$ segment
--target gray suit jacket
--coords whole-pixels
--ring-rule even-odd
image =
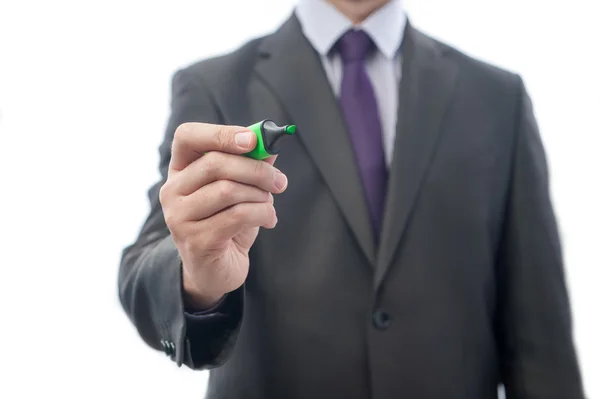
[[[248,43],[233,53],[201,62],[176,73],[173,84],[172,114],[160,152],[162,180],[150,190],[151,212],[136,242],[124,251],[119,277],[120,301],[142,337],[151,347],[164,350],[175,362],[196,369],[211,369],[208,397],[212,399],[367,399],[470,399],[495,398],[498,384],[504,383],[509,399],[584,398],[572,337],[570,308],[563,272],[561,249],[549,193],[546,159],[529,98],[520,77],[478,61],[407,26],[403,45],[403,78],[399,94],[398,127],[381,245],[374,247],[367,210],[344,124],[318,57],[304,37],[294,15],[275,33]],[[280,222],[275,230],[262,231],[251,251],[250,274],[244,286],[229,295],[218,309],[203,316],[186,316],[181,294],[181,266],[159,204],[158,191],[166,176],[173,133],[179,124],[190,121],[246,125],[265,118],[298,125],[298,133],[286,141],[276,165],[289,176],[289,189],[274,199]]]

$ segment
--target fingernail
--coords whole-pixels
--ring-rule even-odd
[[[287,183],[287,177],[282,173],[277,171],[275,175],[275,179],[274,183],[276,188],[279,190],[281,190],[286,187]]]
[[[235,136],[235,144],[244,149],[248,149],[250,146],[251,141],[253,133],[249,132],[240,132],[242,133],[237,133]]]

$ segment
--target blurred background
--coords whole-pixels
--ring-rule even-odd
[[[116,287],[121,248],[133,241],[149,209],[144,192],[158,177],[158,149],[169,112],[171,74],[176,70],[202,58],[230,51],[251,38],[268,33],[285,20],[294,7],[294,0],[182,0],[160,1],[122,0],[86,1],[0,0],[0,343],[0,398],[148,398],[201,398],[208,374],[178,367],[161,353],[152,351],[143,343],[119,306]],[[600,30],[598,4],[590,0],[504,0],[405,0],[412,24],[472,55],[521,74],[531,94],[549,158],[553,198],[561,230],[573,309],[576,338],[588,396],[600,399],[600,251],[600,130],[598,116],[600,109]]]

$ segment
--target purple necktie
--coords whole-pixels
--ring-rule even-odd
[[[382,143],[382,130],[376,97],[365,67],[365,61],[370,53],[376,47],[365,31],[351,30],[344,34],[338,42],[336,47],[343,62],[343,76],[339,101],[353,148],[369,209],[376,242],[378,242],[385,202],[387,183],[387,170]]]

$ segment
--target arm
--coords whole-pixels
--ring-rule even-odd
[[[167,228],[159,199],[159,190],[166,180],[171,154],[171,145],[176,128],[182,123],[196,121],[219,123],[219,114],[215,105],[197,77],[183,70],[174,75],[172,95],[172,112],[160,150],[160,166],[161,180],[149,190],[151,210],[135,243],[124,250],[119,271],[119,296],[124,309],[145,342],[153,348],[165,351],[179,365],[184,364],[193,369],[217,367],[224,362],[233,346],[242,316],[243,298],[243,287],[231,293],[217,307],[208,312],[194,314],[185,312],[182,285],[182,267],[178,252]]]
[[[508,200],[504,235],[499,258],[499,287],[500,301],[498,333],[500,344],[501,369],[508,399],[542,399],[559,398],[580,399],[584,397],[577,357],[573,341],[570,308],[563,267],[561,244],[549,191],[549,180],[545,153],[534,115],[531,101],[522,82],[519,78],[519,94],[513,154],[512,179]]]

